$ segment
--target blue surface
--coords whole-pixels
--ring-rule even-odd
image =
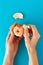
[[[28,24],[35,24],[41,36],[36,47],[36,49],[38,57],[39,65],[43,65],[43,0],[0,0],[0,65],[2,65],[3,60],[5,52],[5,47],[6,37],[8,33],[10,25],[14,23],[15,21],[19,21],[17,22],[23,24],[23,23]],[[19,46],[19,49],[15,58],[15,65],[28,65],[28,56],[26,48],[24,44],[24,40],[22,39]],[[22,12],[24,15],[24,19],[22,20],[17,20],[19,19],[15,20],[14,20],[12,16],[15,12]]]

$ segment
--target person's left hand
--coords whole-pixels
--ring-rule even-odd
[[[25,43],[28,53],[32,53],[30,52],[34,53],[32,52],[36,50],[35,49],[37,42],[40,37],[40,35],[37,30],[35,26],[34,25],[30,25],[32,29],[33,35],[30,41],[28,29],[26,25],[24,28],[24,33]]]

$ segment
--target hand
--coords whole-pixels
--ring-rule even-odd
[[[30,25],[32,29],[33,35],[31,41],[29,38],[29,34],[28,30],[26,26],[24,28],[24,32],[25,44],[28,51],[29,52],[30,52],[34,49],[32,48],[35,48],[37,42],[40,37],[40,36],[35,26],[34,25]]]
[[[34,25],[30,25],[32,29],[33,33],[33,36],[31,40],[31,44],[34,48],[35,47],[40,37],[40,35],[38,31]]]
[[[9,52],[13,54],[15,56],[17,52],[20,39],[22,39],[20,37],[16,37],[12,31],[13,31],[13,26],[14,28],[17,24],[16,22],[12,27],[9,33],[8,34],[7,38],[6,39],[6,52],[9,53]]]
[[[16,24],[14,24],[11,28],[10,33],[9,31],[8,35],[6,39],[6,52],[4,58],[3,65],[8,65],[6,64],[10,65],[13,65],[14,58],[17,52],[20,39],[22,39],[20,37],[16,37],[13,32],[13,26],[14,28]]]

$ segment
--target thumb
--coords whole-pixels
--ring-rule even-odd
[[[24,29],[24,39],[28,41],[29,40],[30,42],[29,35],[29,34],[27,26],[25,26]]]
[[[28,51],[29,51],[30,45],[30,41],[29,37],[28,28],[26,27],[24,27],[24,35],[25,45]]]

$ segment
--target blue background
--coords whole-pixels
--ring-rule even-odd
[[[2,65],[3,60],[5,53],[5,49],[6,37],[8,33],[10,25],[14,23],[16,20],[18,23],[25,24],[23,23],[28,24],[32,24],[36,25],[37,28],[41,36],[37,44],[36,49],[39,63],[39,65],[43,65],[43,0],[0,0],[0,65]],[[26,48],[24,42],[23,38],[20,42],[18,51],[14,61],[15,65],[28,65],[28,56]],[[15,20],[14,19],[12,16],[15,12],[22,12],[24,15],[24,19],[22,20],[19,19]]]

